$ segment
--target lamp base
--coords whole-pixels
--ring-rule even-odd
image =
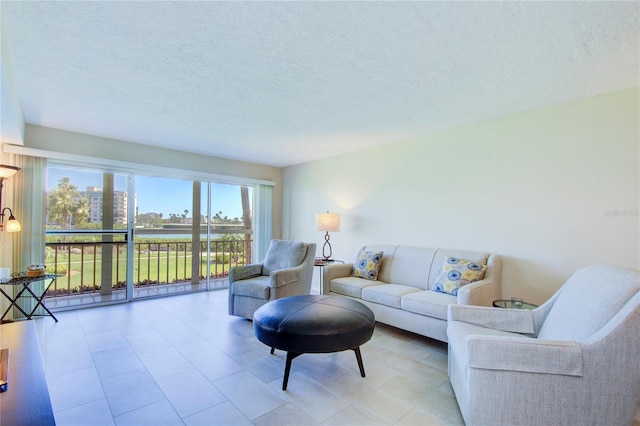
[[[330,237],[328,231],[327,231],[324,238],[325,242],[323,246],[322,254],[325,261],[329,260],[330,259],[332,254],[332,250],[331,246],[329,242]],[[328,248],[328,254],[326,254],[327,246]]]

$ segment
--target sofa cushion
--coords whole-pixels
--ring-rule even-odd
[[[457,300],[455,296],[449,294],[428,290],[427,290],[409,294],[402,297],[401,304],[401,308],[407,311],[440,319],[447,320],[447,308],[449,304],[455,304]]]
[[[359,252],[353,265],[353,269],[352,276],[372,280],[377,280],[384,252],[380,251],[373,252],[362,249]]]
[[[382,284],[384,285],[372,286],[363,288],[362,293],[362,299],[372,302],[396,308],[401,308],[401,300],[403,296],[413,293],[423,291],[415,287],[396,284]]]
[[[270,298],[270,276],[259,276],[257,277],[233,282],[233,294],[237,296],[247,296],[249,297],[267,300]]]
[[[433,289],[436,291],[453,295],[457,295],[458,289],[462,286],[482,279],[487,268],[486,264],[482,264],[460,259],[456,257],[449,256],[445,260],[442,265],[440,272],[437,278]]]
[[[361,278],[351,277],[343,277],[331,280],[329,287],[330,292],[332,292],[356,298],[361,298],[362,294],[362,289],[368,287],[386,284],[384,282],[371,280],[366,280]]]
[[[273,271],[295,267],[301,264],[305,257],[307,249],[306,243],[297,241],[278,240],[274,239],[270,243],[266,256],[263,262],[263,268],[262,275],[269,275]]]
[[[424,290],[428,289],[428,282],[429,272],[432,266],[433,258],[436,252],[436,249],[406,246],[398,246],[389,269],[389,278],[388,283],[407,285],[413,286]],[[437,267],[441,266],[438,263]]]

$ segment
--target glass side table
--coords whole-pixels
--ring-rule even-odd
[[[493,306],[498,308],[519,309],[527,309],[531,310],[537,308],[538,305],[522,301],[514,301],[510,299],[502,299],[498,300],[493,300]]]
[[[320,258],[315,258],[314,262],[314,266],[320,268],[320,286],[319,293],[323,295],[323,267],[334,263],[340,263],[344,264],[345,262],[343,260],[333,259],[325,259],[322,257],[318,257]]]

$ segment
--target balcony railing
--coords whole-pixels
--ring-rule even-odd
[[[229,269],[234,266],[247,264],[247,255],[250,251],[251,240],[211,240],[207,251],[207,242],[192,243],[191,241],[164,241],[160,239],[155,241],[134,243],[133,266],[133,283],[136,288],[170,284],[199,283],[208,277],[212,280],[224,280],[228,275]],[[48,271],[66,274],[56,280],[47,293],[47,297],[61,297],[79,294],[100,292],[104,294],[116,289],[124,289],[126,285],[127,263],[126,242],[50,242],[46,243],[47,253],[46,262]],[[194,256],[201,258],[194,262]]]

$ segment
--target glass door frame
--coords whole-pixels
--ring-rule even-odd
[[[129,302],[133,300],[134,286],[133,275],[134,277],[134,238],[135,216],[135,212],[137,200],[135,193],[135,180],[133,172],[127,172],[127,194],[128,200],[133,200],[133,202],[129,202],[127,206],[127,243],[126,254],[127,259],[126,288],[125,286],[126,295],[125,299]]]
[[[132,237],[133,221],[131,217],[131,212],[135,207],[135,202],[127,202],[127,213],[126,227],[119,229],[106,229],[102,228],[98,229],[48,229],[44,230],[45,236],[93,236],[99,237],[101,242],[92,243],[111,247],[125,243],[126,248],[125,255],[126,266],[124,280],[124,297],[118,297],[86,303],[64,305],[58,306],[55,310],[65,310],[69,308],[74,309],[80,307],[86,307],[125,302],[130,301],[133,290],[133,266],[132,262],[133,244]],[[126,191],[127,200],[135,200],[134,194],[133,173],[126,170],[120,170],[93,164],[74,164],[64,161],[49,161],[46,167],[66,169],[70,172],[89,173],[104,176],[108,174],[114,176],[118,175],[127,180],[125,187],[121,191]],[[117,272],[119,267],[117,257],[111,260],[111,268],[115,267]],[[111,280],[112,291],[117,290],[118,279],[114,282],[113,276]],[[123,237],[114,241],[102,241],[107,237],[118,237]],[[71,245],[86,246],[87,242],[78,242]],[[82,294],[82,283],[78,292]],[[102,276],[98,284],[102,286]],[[100,293],[101,298],[107,294]],[[94,278],[93,286],[97,285]],[[64,280],[65,276],[58,279]],[[44,209],[48,209],[48,204]],[[67,273],[71,273],[70,269]]]
[[[252,219],[251,232],[252,236],[251,249],[255,256],[257,240],[256,235],[257,220],[256,215],[261,215],[256,205],[259,201],[258,192],[259,186],[274,186],[273,182],[249,178],[223,176],[185,170],[167,169],[160,167],[152,167],[148,169],[143,165],[135,165],[131,162],[130,168],[119,164],[98,163],[90,161],[86,162],[59,158],[50,158],[47,167],[51,166],[101,174],[116,174],[126,179],[126,187],[119,190],[126,190],[128,200],[126,225],[123,229],[97,230],[81,230],[77,229],[61,230],[45,230],[46,235],[76,234],[111,235],[124,235],[120,242],[126,242],[126,272],[124,293],[120,299],[98,301],[84,306],[93,306],[137,300],[134,296],[135,290],[135,235],[137,202],[136,197],[136,179],[137,175],[179,179],[208,185],[205,192],[207,199],[199,201],[206,204],[202,210],[206,211],[207,223],[205,228],[207,233],[206,240],[201,240],[207,251],[207,256],[210,260],[215,243],[212,239],[215,231],[212,221],[213,210],[212,199],[214,195],[214,184],[231,184],[239,188],[243,186],[251,188],[251,213]],[[212,290],[222,288],[219,282],[215,286],[217,279],[210,277],[214,267],[207,261],[203,271],[207,275],[203,282],[204,286],[203,290]],[[63,307],[55,310],[65,310]]]

